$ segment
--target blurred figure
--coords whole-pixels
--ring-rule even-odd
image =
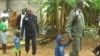
[[[96,47],[94,48],[93,52],[95,55],[96,56],[100,56],[100,41],[98,41],[98,43]]]
[[[7,10],[4,10],[0,15],[1,18],[6,17],[7,20],[9,18],[9,14]]]
[[[6,20],[5,23],[7,24],[7,28],[9,23],[8,22],[9,18],[9,14],[7,10],[5,10],[0,14],[0,18],[4,18]]]
[[[99,39],[98,43],[94,49],[93,52],[95,55],[96,56],[100,56],[100,27],[98,30],[98,39]],[[99,28],[100,26],[100,12],[98,17],[99,18],[97,18],[99,23],[98,24]]]
[[[16,27],[17,13],[16,10],[12,10],[10,21],[9,25],[10,25],[11,28],[15,29]]]
[[[37,16],[34,15],[31,9],[28,9],[28,13],[27,14],[23,20],[22,27],[21,35],[21,39],[22,39],[24,31],[25,28],[25,49],[27,54],[27,56],[30,48],[30,39],[32,42],[32,55],[35,56],[36,54],[36,34],[38,33],[39,35],[39,31],[37,23]]]
[[[56,37],[56,44],[54,52],[55,52],[55,56],[65,56],[65,55],[64,51],[65,47],[69,46],[72,41],[70,39],[66,42],[65,43],[64,38],[61,32],[62,31],[58,32],[57,36]]]
[[[77,7],[75,9],[71,10],[70,14],[69,15],[69,16],[66,27],[66,31],[68,35],[68,38],[69,36],[70,40],[74,40],[72,42],[72,51],[70,52],[70,56],[79,56],[79,52],[81,48],[82,37],[84,36],[85,23],[84,18],[83,12],[82,12],[84,4],[82,0],[79,0],[77,3]]]
[[[16,23],[16,27],[19,31],[20,29],[20,33],[21,32],[23,20],[27,13],[27,9],[22,9],[22,13],[18,15]],[[24,39],[25,41],[25,39],[25,29],[23,34],[24,36],[23,35]]]
[[[1,40],[3,52],[4,54],[8,53],[6,52],[7,44],[6,46],[7,42],[7,38],[8,36],[7,33],[7,28],[8,30],[7,25],[5,22],[7,20],[4,18],[2,18],[2,21],[0,25],[1,33]]]
[[[16,56],[21,56],[20,43],[20,31],[16,31],[15,34],[15,36],[13,38],[14,47],[14,51]]]
[[[16,26],[18,30],[21,30],[22,26],[22,22],[27,12],[27,10],[26,9],[22,9],[22,13],[18,15],[16,23]]]

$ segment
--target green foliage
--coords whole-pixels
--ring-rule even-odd
[[[86,2],[88,1],[84,1],[84,5],[88,7],[90,7],[90,5]]]
[[[90,3],[91,8],[100,9],[100,0],[88,0]]]
[[[100,9],[100,0],[93,0],[95,8],[94,6],[94,8],[99,9]]]
[[[66,10],[69,8],[63,8],[68,4],[70,5],[68,6],[75,7],[76,5],[76,4],[75,0],[47,0],[47,1],[42,3],[40,9],[44,9],[42,11],[43,14],[46,14],[46,20],[48,21],[49,20],[49,22],[50,22],[54,29],[55,27],[57,31],[60,27],[61,28],[64,30],[62,27],[62,24],[61,24],[64,19],[65,21],[66,16],[62,16],[65,15],[65,11],[67,14]],[[85,4],[89,6],[88,3],[85,2]],[[44,24],[48,24],[48,22],[47,23]],[[49,18],[50,19],[51,19],[50,21]],[[60,6],[60,4],[61,4],[61,5]],[[60,9],[59,10],[59,8],[60,8]],[[61,9],[62,9],[62,10],[61,11]],[[59,14],[59,12],[60,12],[60,13]],[[61,21],[61,19],[62,19],[62,20]],[[64,25],[63,24],[63,26],[64,26]]]
[[[65,0],[66,4],[67,3],[72,7],[73,7],[77,4],[75,4],[75,0]]]
[[[46,1],[45,2],[41,2],[40,9],[42,12],[42,16],[46,15],[45,16],[44,18],[43,16],[43,20],[46,20],[44,21],[46,22],[43,21],[43,24],[48,25],[48,23],[52,25],[53,28],[51,30],[54,28],[56,28],[57,31],[57,27],[58,29],[60,25],[57,25],[62,23],[58,20],[61,18],[62,18],[63,21],[63,18],[66,18],[65,14],[67,14],[67,15],[68,17],[68,14],[67,13],[69,13],[67,12],[71,9],[69,8],[68,7],[75,7],[76,5],[76,1],[74,0],[45,0]],[[86,5],[85,10],[86,8],[85,13],[86,16],[85,16],[87,23],[88,25],[88,23],[91,24],[90,22],[93,22],[91,21],[92,17],[95,18],[94,16],[93,17],[91,12],[92,12],[96,15],[95,16],[97,16],[96,12],[94,13],[93,11],[97,11],[94,9],[100,9],[100,0],[84,0],[84,4]],[[94,33],[89,31],[91,30],[90,29],[91,27],[88,28],[87,26],[86,31],[87,29],[86,33],[89,37],[91,34],[91,38]],[[32,0],[30,1],[34,2],[37,0]],[[62,16],[61,15],[61,12],[62,14],[63,15],[65,16]],[[65,9],[66,6],[67,5],[67,9],[66,7]],[[43,0],[40,1],[45,1]],[[64,12],[63,14],[62,12]],[[62,8],[62,11],[61,10]]]
[[[97,38],[98,33],[98,29],[94,27],[89,27],[87,24],[84,32],[84,37],[90,38],[94,40]]]

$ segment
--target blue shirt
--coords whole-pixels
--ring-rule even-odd
[[[58,35],[56,39],[56,43],[55,50],[55,56],[64,56],[64,48],[70,44],[69,42],[63,43],[65,44],[60,44],[60,41],[62,37],[61,35]]]
[[[13,40],[14,45],[15,43],[14,48],[20,48],[20,41],[19,37],[14,36],[13,39]]]

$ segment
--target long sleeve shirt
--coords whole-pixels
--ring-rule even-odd
[[[21,34],[23,37],[24,28],[25,30],[25,35],[32,36],[34,36],[30,33],[38,33],[39,31],[37,21],[37,17],[34,15],[29,15],[25,16],[25,18],[23,19],[22,28]]]
[[[64,56],[65,55],[64,52],[65,47],[67,47],[70,43],[71,42],[66,42],[62,44],[61,45],[60,41],[62,37],[61,35],[58,35],[56,39],[56,43],[55,50],[55,56]]]
[[[76,9],[75,11],[75,9],[71,11],[68,19],[66,27],[66,31],[69,37],[70,35],[70,37],[75,36],[82,37],[83,36],[83,32],[85,27],[85,23],[83,14],[81,10],[80,9]]]

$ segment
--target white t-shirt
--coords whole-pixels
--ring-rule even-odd
[[[25,16],[26,15],[21,14],[20,26],[21,27],[22,27],[22,23],[23,19]]]
[[[7,13],[1,13],[0,16],[0,18],[5,17],[9,17],[9,14]]]
[[[1,13],[0,16],[0,18],[5,17],[9,17],[9,14],[7,13]],[[8,27],[8,20],[7,18],[5,22],[7,25]]]

